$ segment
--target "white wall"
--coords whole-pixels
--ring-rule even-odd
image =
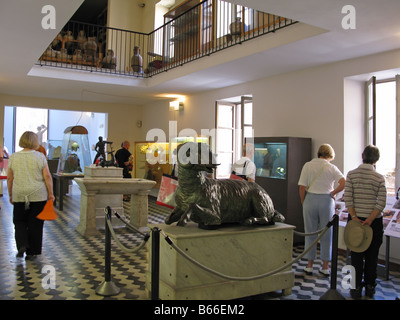
[[[145,8],[140,7],[138,3],[144,3],[147,1],[131,0],[109,0],[108,3],[107,21],[107,25],[110,27],[134,31],[139,32],[143,32],[143,15]]]

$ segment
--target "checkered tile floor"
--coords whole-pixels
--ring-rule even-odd
[[[95,293],[96,289],[104,280],[104,232],[101,230],[101,236],[86,239],[78,234],[75,229],[79,222],[80,200],[80,195],[64,196],[64,210],[60,212],[57,220],[45,222],[42,255],[35,260],[31,261],[16,257],[16,250],[14,238],[14,229],[12,221],[12,207],[9,203],[7,192],[0,200],[0,300],[142,300],[147,299],[145,292],[145,271],[147,267],[147,251],[146,247],[133,254],[128,254],[123,251],[112,240],[112,263],[111,272],[113,281],[120,288],[120,292],[117,296],[108,297],[100,296]],[[292,266],[295,273],[295,285],[292,290],[292,294],[284,297],[279,291],[247,298],[250,299],[287,300],[318,300],[329,289],[330,280],[318,274],[319,265],[317,260],[314,266],[315,274],[307,277],[302,271],[306,265],[306,260],[301,260]],[[400,272],[391,272],[389,281],[379,279],[375,300],[393,300],[400,295]],[[149,223],[162,223],[169,209],[155,205],[155,198],[149,197]],[[121,242],[128,247],[133,247],[141,243],[142,235],[132,233],[128,228],[120,228],[116,230]],[[47,274],[44,270],[45,265],[55,267],[56,275],[56,289],[44,289],[42,284]],[[338,274],[338,292],[347,299],[351,299],[347,290],[341,290],[341,276]],[[303,248],[299,246],[294,248],[293,257],[298,256],[302,252]],[[345,256],[339,256],[339,272],[345,264]]]

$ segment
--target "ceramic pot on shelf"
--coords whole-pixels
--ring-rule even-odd
[[[68,51],[69,50],[73,47],[74,43],[74,36],[72,35],[72,31],[68,30],[66,34],[64,35],[63,40],[65,43],[65,49],[66,47]]]
[[[143,73],[143,59],[141,55],[140,54],[140,47],[135,45],[133,55],[131,59],[131,65],[133,72],[139,73]]]
[[[74,55],[72,56],[72,60],[75,64],[79,64],[83,62],[83,55],[81,50],[79,49],[75,49]]]
[[[54,39],[52,42],[51,46],[53,50],[59,51],[61,49],[62,45],[63,38],[61,34],[58,34]]]
[[[96,37],[88,37],[88,39],[83,43],[84,59],[88,62],[95,62],[97,59],[96,55],[97,49]]]
[[[65,62],[69,60],[70,58],[69,54],[68,56],[67,48],[62,48],[60,53],[59,57],[63,63],[64,62]]]
[[[51,45],[49,45],[44,54],[44,57],[52,59],[56,59],[59,52],[55,50],[53,50]]]
[[[102,62],[102,66],[103,68],[114,69],[116,68],[116,58],[114,57],[114,53],[112,49],[108,49],[106,55],[103,59]]]
[[[79,32],[76,40],[77,40],[79,48],[82,50],[83,49],[83,45],[86,40],[87,40],[85,35],[85,31],[84,30],[80,30]]]
[[[241,35],[242,30],[242,26],[241,19],[240,17],[236,17],[234,22],[231,23],[229,27],[231,35],[233,35],[237,36]]]

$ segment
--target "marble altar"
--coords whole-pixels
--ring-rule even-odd
[[[114,210],[119,208],[123,211],[122,198],[123,194],[131,195],[130,223],[137,228],[142,229],[147,227],[148,207],[148,194],[156,182],[144,179],[126,179],[122,178],[122,168],[108,167],[110,168],[94,167],[85,167],[85,176],[82,178],[75,178],[74,180],[78,185],[81,191],[80,222],[76,229],[81,235],[85,236],[98,235],[96,219],[96,211],[103,210],[98,214],[103,221],[101,225],[104,226],[104,208],[109,205]]]
[[[195,223],[191,222],[185,227],[160,224],[156,225],[149,225],[150,229],[156,227],[160,229],[180,248],[187,254],[200,263],[211,269],[229,276],[242,277],[254,277],[274,270],[290,262],[292,258],[293,242],[293,226],[282,223],[277,223],[271,226],[248,226],[232,225],[213,230],[199,229]],[[259,279],[246,281],[225,279],[204,270],[185,258],[167,243],[160,234],[160,259],[159,298],[163,300],[187,300],[204,299],[209,300],[234,299],[278,290],[282,290],[285,295],[289,295],[294,284],[294,273],[291,266],[276,274]],[[146,273],[146,294],[151,298],[151,261],[149,261],[149,267]],[[149,240],[149,256],[151,257],[152,244]]]

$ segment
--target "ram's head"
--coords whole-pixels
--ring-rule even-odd
[[[205,171],[211,174],[213,171],[219,164],[216,163],[216,157],[212,152],[207,144],[201,143],[187,142],[178,146],[177,153],[178,163],[181,167],[192,170],[199,171]]]

